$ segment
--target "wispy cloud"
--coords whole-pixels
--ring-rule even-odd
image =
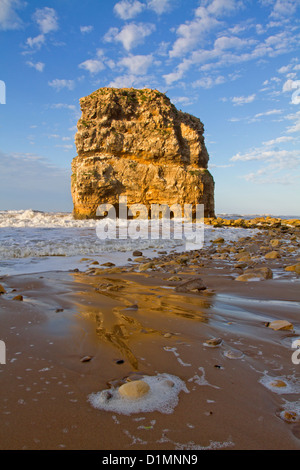
[[[94,28],[92,25],[88,25],[84,26],[80,26],[80,32],[83,34],[87,34],[92,32]]]
[[[74,89],[75,85],[75,81],[74,80],[62,79],[55,79],[53,80],[48,82],[49,86],[50,86],[58,91],[64,88],[66,88],[70,90]]]
[[[131,23],[127,24],[120,30],[114,27],[110,28],[104,37],[104,42],[120,42],[123,46],[125,50],[129,51],[138,45],[143,43],[146,37],[150,35],[155,29],[155,24],[141,23],[137,24],[135,23]]]
[[[256,96],[256,94],[251,94],[253,95],[243,96],[236,96],[231,98],[232,103],[236,106],[238,106],[250,103],[254,101]]]
[[[33,19],[37,25],[40,31],[40,34],[34,37],[28,37],[26,43],[31,49],[40,49],[45,42],[48,34],[58,30],[59,26],[58,25],[58,17],[56,12],[53,8],[46,7],[37,9],[33,15]]]
[[[173,6],[173,0],[147,0],[146,3],[135,0],[122,0],[115,4],[114,9],[115,14],[119,17],[124,20],[128,20],[132,19],[147,9],[154,11],[158,15],[160,15],[171,10]]]
[[[102,61],[98,59],[89,59],[79,64],[79,68],[86,70],[92,74],[96,74],[105,69],[105,65],[104,65],[103,61]]]
[[[13,30],[18,29],[22,27],[23,23],[17,12],[19,10],[24,7],[26,3],[20,0],[1,0],[0,5],[0,30]]]
[[[124,20],[128,20],[133,18],[143,11],[145,7],[145,4],[137,0],[122,0],[115,4],[114,9],[115,14]]]
[[[150,55],[131,55],[120,60],[118,63],[119,66],[127,68],[129,73],[135,75],[143,75],[147,74],[148,70],[151,65],[153,65],[153,58],[152,54],[148,54]]]
[[[45,65],[43,62],[37,62],[35,63],[31,61],[27,61],[26,64],[38,71],[41,72],[43,72]]]

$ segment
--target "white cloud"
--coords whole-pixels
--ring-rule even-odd
[[[284,16],[290,16],[295,15],[297,8],[300,4],[299,0],[276,0],[273,7],[273,11],[272,11],[270,16],[276,18],[281,19],[283,15]]]
[[[124,74],[126,75],[119,76],[109,83],[108,87],[123,88],[129,88],[133,87],[138,88],[151,88],[151,85],[147,83],[149,79],[147,76],[141,75],[140,76],[133,74]]]
[[[160,15],[168,11],[172,8],[172,0],[148,0],[147,4],[148,8],[152,9],[154,11],[159,15]]]
[[[68,109],[76,112],[77,108],[75,105],[71,105],[66,103],[55,103],[51,105],[52,110],[53,109]]]
[[[31,67],[36,69],[37,71],[42,72],[44,70],[45,64],[41,62],[34,63],[30,61],[25,62]]]
[[[145,38],[151,34],[155,29],[155,25],[151,24],[140,23],[140,24],[131,23],[126,25],[120,30],[114,27],[110,28],[104,37],[105,42],[121,42],[124,48],[129,51],[138,45],[143,43]]]
[[[253,117],[256,118],[257,118],[265,116],[281,114],[282,112],[281,110],[277,109],[272,109],[274,110],[265,111],[267,112],[258,113]]]
[[[253,95],[245,96],[241,96],[233,97],[231,100],[234,105],[240,105],[247,104],[253,102],[256,96],[255,94],[251,94]]]
[[[79,68],[81,68],[88,71],[92,74],[96,74],[105,69],[105,66],[102,61],[101,61],[97,59],[89,59],[79,64]]]
[[[300,80],[297,80],[295,81],[291,79],[288,79],[283,85],[282,91],[284,92],[288,92],[299,88],[300,86]]]
[[[247,181],[262,184],[294,184],[299,177],[298,171],[300,164],[300,150],[292,150],[280,149],[277,147],[269,148],[276,143],[279,144],[286,141],[286,139],[277,138],[272,141],[268,141],[261,147],[257,147],[243,154],[239,153],[233,156],[230,160],[234,162],[247,162],[260,161],[263,166],[254,172],[248,173],[242,177]],[[293,169],[293,173],[288,173]]]
[[[80,32],[83,34],[89,33],[93,31],[94,27],[92,25],[89,25],[85,26],[80,26]]]
[[[194,100],[189,97],[183,96],[180,97],[172,98],[172,103],[187,106],[192,105],[194,102]]]
[[[16,10],[20,9],[25,3],[18,0],[1,0],[0,5],[0,30],[10,30],[19,29],[23,25],[22,21],[18,15]]]
[[[192,83],[192,86],[195,87],[201,87],[207,89],[212,88],[213,86],[221,84],[225,82],[226,81],[224,76],[220,75],[221,76],[213,77],[209,77],[211,76],[204,77]]]
[[[179,37],[175,42],[169,54],[171,58],[172,57],[180,57],[189,51],[196,45],[197,45],[201,37],[206,33],[218,25],[219,25],[219,21],[213,17],[209,15],[203,7],[198,7],[198,12],[195,19],[186,23],[182,24],[178,27],[176,32]]]
[[[74,88],[75,84],[74,80],[59,79],[55,79],[53,80],[48,82],[49,86],[53,87],[54,88],[58,91],[64,88],[71,90]]]
[[[293,141],[296,139],[294,137],[286,136],[282,136],[274,139],[268,140],[270,141],[263,142],[263,145],[270,146],[275,145],[286,142]]]
[[[38,9],[35,12],[33,16],[34,19],[37,23],[39,27],[42,34],[47,34],[58,29],[58,18],[56,12],[53,8],[45,7],[44,8]]]
[[[114,9],[115,14],[121,18],[121,19],[126,20],[131,19],[138,15],[145,8],[145,4],[142,3],[137,0],[121,0],[121,1],[115,4]]]
[[[176,32],[179,37],[175,42],[171,51],[170,52],[170,57],[178,57],[182,56],[187,52],[194,48],[194,46],[198,45],[200,40],[204,38],[207,33],[218,26],[222,24],[218,19],[220,16],[230,14],[241,6],[241,2],[234,0],[213,0],[211,3],[206,0],[195,11],[195,18],[191,21],[185,22],[178,27]]]
[[[153,63],[153,57],[150,53],[150,55],[131,55],[127,57],[125,57],[121,60],[118,63],[118,65],[127,67],[130,74],[139,75],[143,75],[147,73],[148,69]]]
[[[35,13],[33,14],[33,18],[37,24],[39,28],[41,33],[35,37],[28,37],[26,43],[31,49],[35,49],[39,50],[46,40],[46,35],[57,30],[58,28],[58,18],[56,12],[53,8],[45,7],[40,9],[36,9]]]
[[[41,47],[45,42],[45,35],[41,34],[37,36],[32,38],[33,37],[28,37],[26,43],[30,48],[40,49]]]

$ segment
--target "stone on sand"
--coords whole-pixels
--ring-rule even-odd
[[[275,320],[267,324],[268,327],[274,330],[291,330],[293,329],[293,325],[289,322],[285,320]]]
[[[142,380],[136,380],[134,381],[125,383],[119,387],[119,392],[122,397],[130,399],[136,399],[140,398],[148,393],[150,389],[149,385],[144,381]]]
[[[266,259],[275,259],[280,258],[280,254],[276,251],[273,251],[266,253],[265,256]]]
[[[195,277],[185,281],[176,286],[175,291],[185,293],[193,291],[198,291],[205,290],[206,288],[203,281],[200,277]]]
[[[300,263],[297,264],[284,267],[286,271],[291,271],[295,272],[300,275]],[[1,289],[0,291],[1,293]]]
[[[6,291],[2,285],[0,283],[0,295],[3,294],[7,293],[6,292]]]

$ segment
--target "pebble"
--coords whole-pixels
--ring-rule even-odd
[[[101,264],[101,266],[105,266],[110,267],[115,266],[115,264],[111,262],[108,262]]]
[[[83,362],[87,362],[92,361],[90,360],[94,357],[92,356],[85,356],[81,358],[80,361]]]
[[[266,326],[274,330],[289,330],[293,329],[293,324],[285,320],[274,320],[276,321],[268,322]]]
[[[284,381],[280,380],[276,380],[272,382],[270,382],[270,386],[275,387],[286,387],[287,385]]]
[[[6,291],[2,285],[0,283],[0,294],[5,294],[6,292]]]
[[[256,273],[247,273],[243,274],[242,274],[235,279],[235,281],[240,281],[244,282],[251,281],[260,281],[264,279],[263,276],[260,275]]]
[[[11,300],[23,301],[23,296],[22,295],[18,295],[16,296]]]
[[[136,399],[140,398],[148,393],[150,389],[149,385],[144,381],[142,380],[135,380],[137,381],[128,382],[124,384],[119,387],[119,391],[120,395],[126,398],[131,399]]]
[[[175,291],[180,292],[188,292],[196,290],[197,291],[205,290],[206,288],[203,281],[200,277],[195,277],[183,282],[177,286],[176,285]]]
[[[211,243],[221,243],[219,244],[224,243],[224,238],[220,237],[211,241],[213,242]]]
[[[145,271],[154,267],[154,262],[150,262],[142,264],[139,267],[139,271],[141,272]]]
[[[297,264],[284,267],[286,271],[291,271],[295,272],[300,275],[300,263]]]
[[[177,276],[173,276],[168,279],[166,280],[169,281],[176,281],[174,282],[178,281],[181,281],[182,279],[182,278]]]
[[[250,268],[246,270],[244,274],[250,274],[248,273],[255,274],[256,274],[265,279],[272,279],[273,277],[273,273],[271,269],[267,267],[261,267],[257,268]]]
[[[205,346],[212,347],[216,347],[220,346],[221,342],[222,344],[222,339],[220,338],[212,338],[210,339],[209,339],[203,343]]]
[[[132,255],[135,256],[140,257],[138,256],[143,256],[143,253],[141,251],[137,250],[133,251]]]
[[[228,350],[224,352],[224,356],[231,359],[241,359],[244,355],[241,351],[235,350]]]
[[[280,258],[280,254],[276,251],[273,251],[266,253],[265,256],[266,259],[275,259]]]
[[[281,418],[285,421],[290,422],[296,422],[298,420],[298,416],[296,412],[292,411],[284,411],[280,413]]]

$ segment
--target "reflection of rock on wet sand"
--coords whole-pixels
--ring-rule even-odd
[[[88,303],[80,303],[78,306],[81,314],[95,321],[95,330],[99,339],[109,343],[124,355],[134,369],[138,369],[138,360],[133,351],[133,346],[136,341],[145,339],[145,335],[155,335],[162,336],[169,333],[164,331],[155,324],[160,323],[160,318],[165,321],[166,316],[176,316],[181,318],[204,322],[208,321],[207,313],[211,305],[211,300],[200,296],[190,297],[173,293],[173,289],[170,291],[159,287],[153,288],[152,292],[145,288],[142,284],[132,281],[110,278],[101,278],[101,284],[97,278],[91,278],[91,282],[95,284],[92,305]],[[88,293],[89,299],[92,293]],[[84,294],[80,293],[81,299]]]

